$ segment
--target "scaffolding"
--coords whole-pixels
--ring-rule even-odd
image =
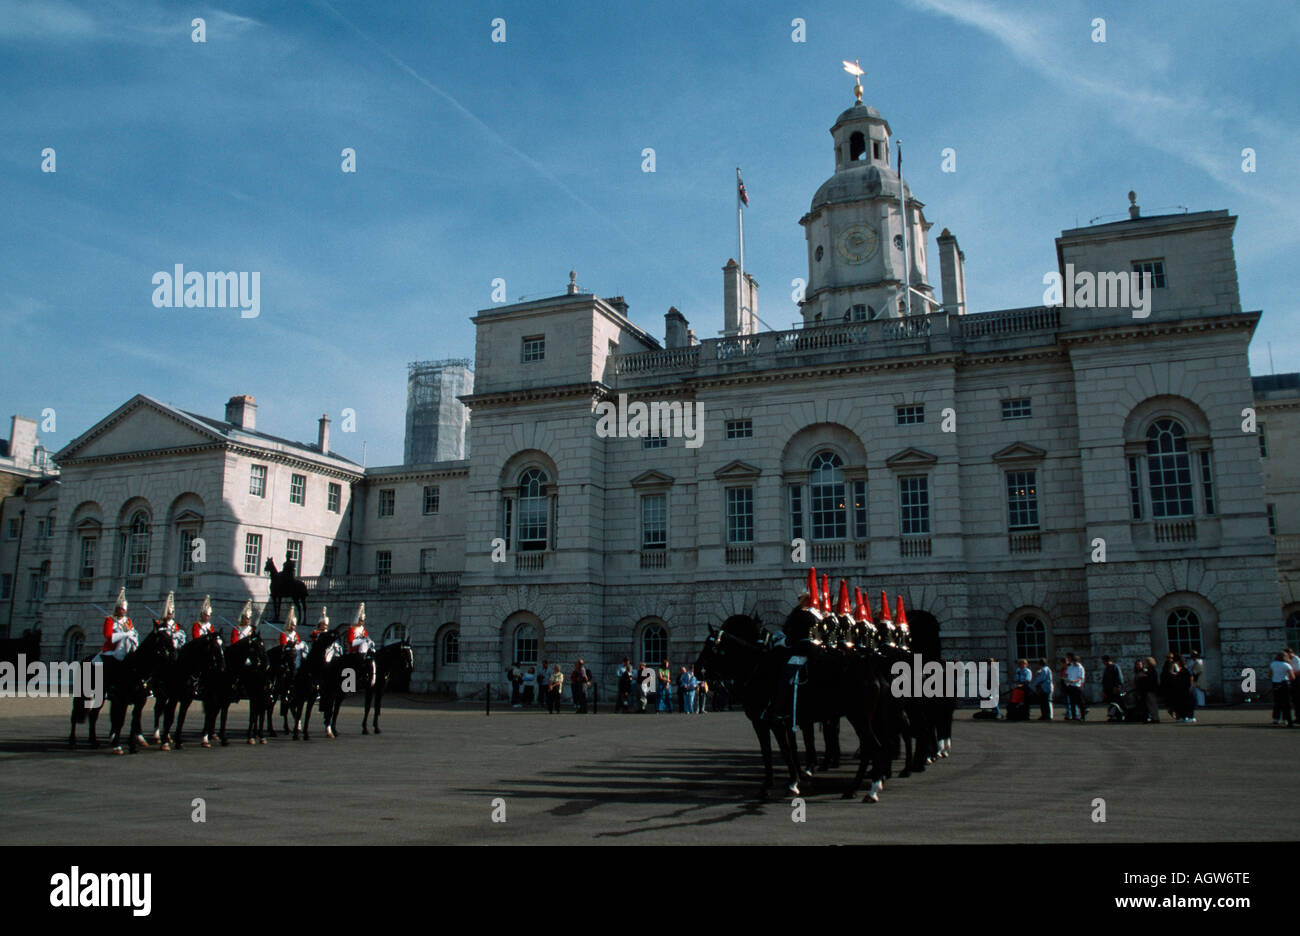
[[[468,457],[467,432],[470,411],[457,398],[473,391],[473,362],[468,359],[443,359],[445,360],[411,362],[408,367],[408,390],[403,464],[412,465],[462,459]]]

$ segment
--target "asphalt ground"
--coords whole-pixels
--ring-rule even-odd
[[[952,755],[919,775],[887,781],[879,805],[842,797],[854,762],[822,776],[805,791],[802,822],[780,784],[767,801],[757,797],[762,768],[754,735],[742,713],[713,712],[702,716],[559,713],[473,707],[403,697],[387,700],[378,736],[361,736],[358,704],[344,705],[342,737],[296,742],[281,736],[251,747],[235,729],[228,747],[200,748],[194,735],[182,751],[143,750],[132,756],[66,746],[68,700],[0,698],[0,845],[213,844],[689,844],[1246,842],[1295,838],[1288,822],[1300,784],[1300,728],[1273,727],[1266,708],[1203,709],[1195,726],[975,721],[969,709],[958,711]],[[242,730],[246,711],[236,705],[229,724]],[[1106,822],[1096,822],[1098,798],[1104,800]],[[201,798],[206,822],[192,820]],[[844,724],[846,754],[856,746]]]

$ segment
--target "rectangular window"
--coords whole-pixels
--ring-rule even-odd
[[[327,490],[327,510],[336,513],[340,513],[341,499],[341,486],[336,483],[329,483]]]
[[[867,306],[864,304],[854,304],[851,309],[851,320],[855,322],[867,321]]]
[[[1259,442],[1260,458],[1268,457],[1268,453],[1267,442],[1264,424],[1258,422],[1257,427]]]
[[[331,577],[335,575],[335,570],[338,552],[338,547],[334,546],[326,546],[324,550],[324,558],[322,572],[323,577]]]
[[[94,578],[96,554],[98,543],[97,537],[83,537],[81,541],[80,556],[80,568],[79,577],[85,579]]]
[[[522,345],[521,362],[526,363],[544,360],[545,348],[545,341],[544,336],[533,336],[523,338]]]
[[[1030,418],[1032,414],[1031,397],[1001,400],[1001,418],[1005,420]]]
[[[18,518],[12,518],[8,520],[7,533],[7,537],[12,540],[19,538],[20,528],[20,522]]]
[[[1132,269],[1141,278],[1143,274],[1150,274],[1153,288],[1165,288],[1167,284],[1162,259],[1157,260],[1137,261],[1132,262]],[[1138,290],[1142,288],[1139,281]]]
[[[1038,529],[1039,521],[1035,471],[1014,471],[1007,473],[1008,525],[1010,530],[1019,530]]]
[[[1276,528],[1275,505],[1270,503],[1266,505],[1266,509],[1268,526],[1268,531],[1270,535],[1276,535]]]
[[[797,485],[790,485],[789,490],[789,500],[791,531],[792,538],[803,538],[803,530],[802,488]]]
[[[423,489],[423,511],[424,515],[434,515],[439,512],[440,502],[440,490],[439,486],[425,486]]]
[[[928,534],[930,530],[928,491],[928,477],[924,476],[899,478],[900,506],[900,530],[903,535]]]
[[[503,538],[506,550],[510,550],[511,542],[512,512],[513,501],[509,498],[505,498],[503,502],[501,538]]]
[[[666,494],[651,494],[642,496],[641,500],[642,528],[642,549],[665,549],[667,536]]]
[[[41,517],[37,519],[36,537],[39,539],[47,538],[49,535],[49,522],[47,518]]]
[[[12,573],[4,573],[0,575],[0,599],[10,599],[12,592]]]
[[[658,436],[647,436],[642,439],[642,449],[657,449],[666,448],[668,442],[667,437],[660,435]]]
[[[896,407],[896,425],[907,425],[924,423],[924,404],[915,404]]]
[[[243,565],[243,574],[256,575],[261,573],[260,562],[262,539],[261,534],[247,533],[245,539],[245,551]]]
[[[306,476],[302,474],[292,474],[290,488],[290,502],[300,506],[305,505]]]
[[[286,541],[286,560],[294,563],[295,570],[301,575],[301,564],[302,548],[303,544],[301,540],[296,540],[290,539]]]
[[[726,493],[727,527],[727,542],[733,544],[753,543],[754,525],[753,509],[754,505],[752,486],[741,488],[727,488]]]
[[[391,575],[392,569],[392,554],[390,550],[378,550],[376,553],[376,573],[381,576]]]
[[[753,437],[753,429],[752,420],[748,419],[740,420],[728,420],[726,424],[726,438],[729,440]]]
[[[436,548],[422,548],[420,554],[420,571],[423,573],[431,573],[435,571],[436,565],[436,558],[437,552]]]
[[[379,491],[378,514],[379,518],[394,516],[395,500],[395,489],[382,489]]]
[[[263,465],[252,465],[250,468],[250,477],[249,492],[251,496],[264,497],[265,495],[267,472],[267,466]]]
[[[1137,521],[1142,519],[1142,508],[1139,461],[1138,456],[1128,456],[1128,477],[1131,513],[1131,519]]]
[[[1215,515],[1215,506],[1213,476],[1210,453],[1207,449],[1199,452],[1199,460],[1205,510],[1207,515]]]
[[[195,535],[194,531],[189,529],[180,531],[180,538],[178,562],[178,575],[189,575],[194,573],[195,569],[193,550]]]
[[[854,480],[853,485],[854,531],[855,539],[864,541],[867,537],[867,521],[866,482],[861,480]]]

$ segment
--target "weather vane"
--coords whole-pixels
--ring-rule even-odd
[[[861,81],[861,76],[866,73],[860,67],[857,60],[850,62],[844,59],[843,66],[845,71],[855,76],[857,79],[854,90],[857,101],[861,104],[863,92],[863,87]]]

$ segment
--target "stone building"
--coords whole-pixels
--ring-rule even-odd
[[[228,618],[244,599],[267,600],[266,557],[294,556],[311,591],[311,617],[325,603],[338,623],[365,600],[374,637],[409,635],[418,652],[413,688],[499,693],[507,663],[588,660],[608,696],[619,659],[693,661],[709,626],[741,614],[780,626],[810,562],[834,579],[902,596],[913,620],[933,615],[952,658],[1083,655],[1095,676],[1102,652],[1121,660],[1193,649],[1203,651],[1212,697],[1237,698],[1241,668],[1258,666],[1300,627],[1300,488],[1294,466],[1300,379],[1293,375],[1251,379],[1246,352],[1260,313],[1240,309],[1232,240],[1235,218],[1220,210],[1143,218],[1133,196],[1128,220],[1068,230],[1056,239],[1058,294],[1027,308],[970,313],[959,241],[947,228],[935,241],[940,282],[931,284],[924,208],[898,176],[886,120],[859,101],[832,124],[833,171],[802,218],[809,268],[800,329],[758,331],[756,280],[730,261],[723,268],[723,336],[697,342],[682,311],[667,311],[663,342],[629,320],[627,302],[579,290],[573,275],[564,294],[477,312],[475,361],[413,365],[405,464],[365,469],[330,452],[325,418],[313,444],[275,438],[256,431],[252,397],[232,397],[224,421],[183,412],[137,395],[56,455],[62,474],[48,507],[58,512],[41,615],[46,649],[62,654],[124,579],[139,607],[175,587],[186,618],[208,592]],[[641,407],[668,422],[651,433],[640,422]],[[206,563],[187,563],[196,536],[204,539]]]

